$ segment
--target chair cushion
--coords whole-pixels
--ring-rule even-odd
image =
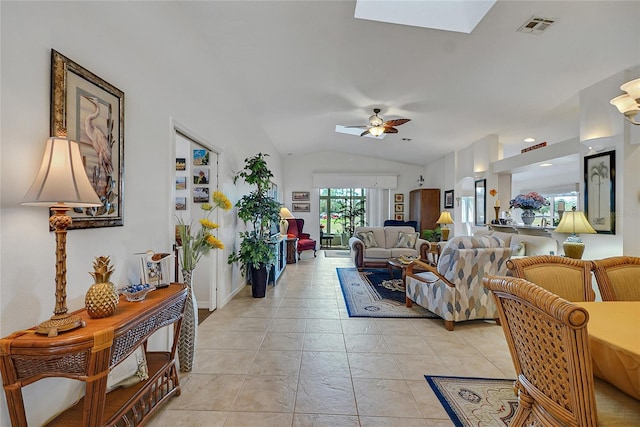
[[[636,425],[640,419],[640,402],[600,379],[594,378],[594,387],[597,410],[598,426],[625,426]]]
[[[300,252],[306,250],[308,250],[315,249],[316,245],[316,241],[311,239],[299,239],[297,243],[297,250]]]
[[[379,246],[375,238],[373,231],[361,231],[356,233],[356,236],[362,240],[366,249]]]
[[[418,232],[412,233],[398,232],[398,239],[394,247],[399,248],[415,248],[416,242],[419,236]]]

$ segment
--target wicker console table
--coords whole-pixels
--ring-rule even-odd
[[[27,426],[22,387],[48,377],[64,377],[86,382],[85,398],[55,418],[49,425],[80,426],[114,426],[118,425],[135,426],[151,415],[158,406],[172,396],[181,393],[175,359],[175,351],[187,293],[184,284],[172,284],[168,287],[150,292],[143,302],[128,302],[122,296],[114,315],[103,319],[91,319],[84,309],[74,312],[86,320],[86,327],[63,333],[55,337],[35,334],[33,329],[17,332],[0,340],[0,369],[12,426]],[[165,352],[146,352],[149,375],[148,379],[128,388],[119,388],[106,394],[108,370],[119,364],[141,344],[146,351],[147,340],[156,330],[172,324],[174,340],[170,350]]]

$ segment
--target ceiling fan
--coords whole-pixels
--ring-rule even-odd
[[[398,133],[398,129],[394,128],[408,122],[412,119],[396,119],[385,121],[378,115],[381,110],[378,108],[373,109],[374,115],[369,117],[369,125],[357,126],[344,126],[347,128],[355,128],[366,129],[359,135],[362,136],[370,135],[377,137],[385,133]]]

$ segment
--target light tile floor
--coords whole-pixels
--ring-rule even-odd
[[[193,372],[181,375],[182,395],[170,399],[148,425],[155,427],[205,426],[318,427],[383,427],[452,426],[451,422],[424,378],[424,374],[483,377],[515,378],[514,372],[502,329],[491,322],[477,321],[458,323],[453,332],[446,331],[440,319],[393,319],[349,318],[335,271],[336,267],[353,267],[349,258],[326,258],[320,250],[316,259],[306,252],[298,263],[289,265],[275,287],[270,286],[265,299],[253,299],[248,285],[223,308],[217,310],[200,325]]]

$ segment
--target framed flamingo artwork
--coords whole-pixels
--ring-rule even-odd
[[[103,203],[101,207],[87,208],[75,208],[68,214],[74,218],[71,228],[91,228],[124,225],[123,210],[124,130],[124,92],[53,49],[51,53],[51,107],[50,132],[52,136],[61,136],[65,131],[68,138],[78,142],[87,174],[96,192]]]

